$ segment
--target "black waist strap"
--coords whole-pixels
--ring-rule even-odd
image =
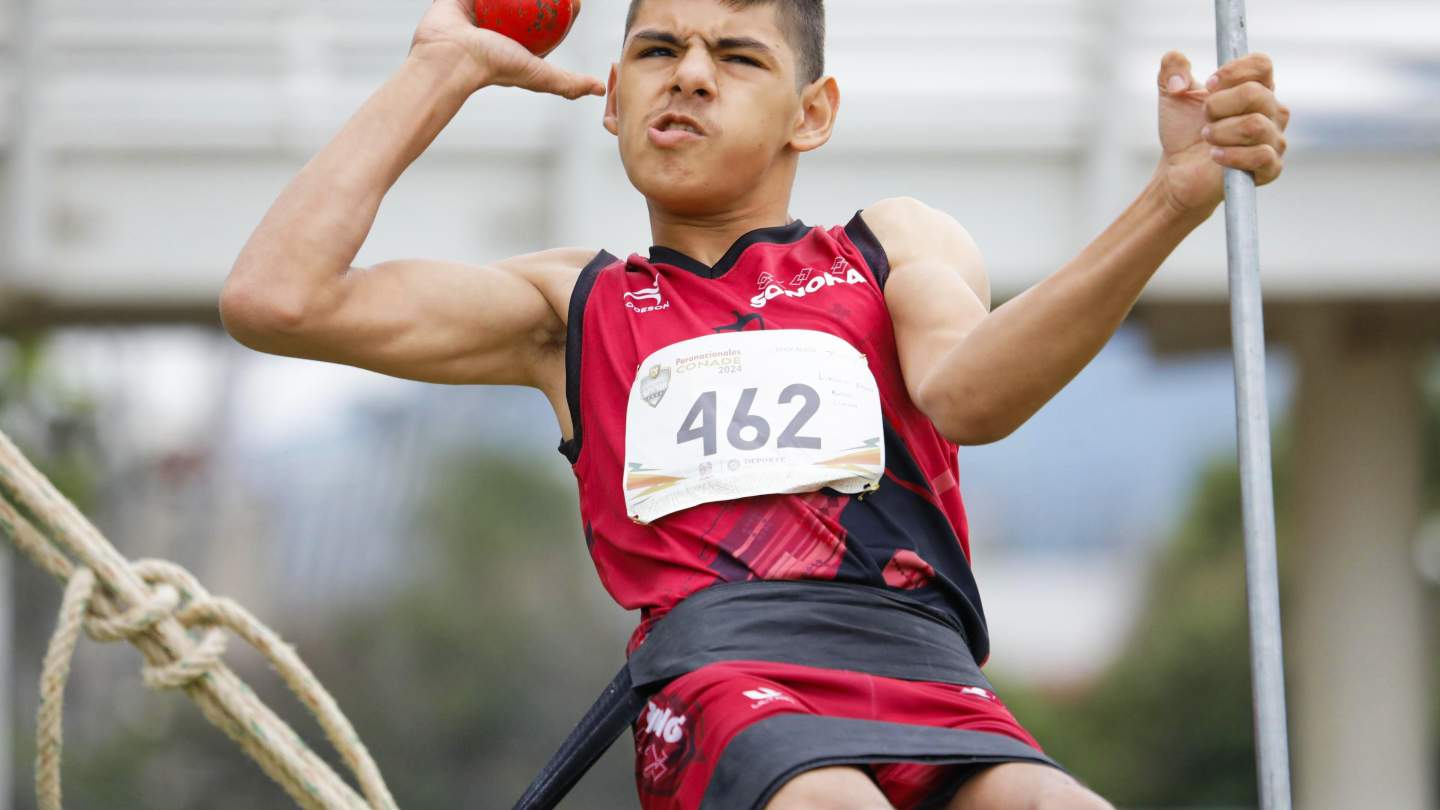
[[[955,621],[901,594],[861,585],[806,581],[759,581],[715,585],[686,598],[658,623],[515,806],[514,810],[551,810],[641,713],[649,696],[677,677],[715,662],[742,660],[778,662],[858,672],[885,677],[991,688],[971,654],[962,628]]]
[[[845,670],[901,679],[989,687],[967,645],[961,625],[905,595],[861,585],[805,581],[758,581],[715,585],[686,598],[652,629],[643,645],[632,654],[628,666],[635,687],[657,686],[708,664],[737,660],[756,660]]]

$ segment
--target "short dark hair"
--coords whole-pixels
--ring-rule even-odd
[[[825,20],[823,0],[719,0],[732,8],[741,9],[761,5],[775,5],[782,30],[797,55],[797,71],[801,79],[808,84],[824,76]],[[626,20],[625,35],[629,34],[643,0],[631,0]]]

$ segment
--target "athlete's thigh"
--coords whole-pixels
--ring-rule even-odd
[[[1030,763],[1010,762],[989,767],[967,780],[947,806],[947,810],[1011,810],[1015,808],[1042,808],[1046,810],[1114,810],[1112,805],[1061,770],[1044,765]]]
[[[802,773],[788,781],[766,805],[766,810],[895,810],[873,780],[859,768],[841,766],[816,769]]]

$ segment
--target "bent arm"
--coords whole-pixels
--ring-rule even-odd
[[[1179,214],[1167,201],[1154,180],[1102,234],[1059,270],[992,312],[983,260],[973,241],[951,217],[910,200],[887,201],[862,214],[892,259],[885,294],[895,328],[903,374],[911,397],[951,442],[964,445],[983,444],[1004,438],[1024,423],[1084,368],[1115,333],[1160,264],[1204,218]]]
[[[542,387],[541,371],[564,345],[564,309],[570,282],[595,251],[563,249],[524,255],[485,266],[413,258],[361,267],[351,265],[367,237],[384,196],[407,167],[432,143],[470,95],[485,84],[472,59],[457,47],[414,48],[402,66],[292,180],[266,214],[236,260],[220,296],[221,317],[228,332],[246,346],[264,352],[351,365],[398,377],[447,384],[516,384]]]
[[[303,167],[271,206],[237,257],[222,294],[222,312],[243,318],[261,313],[290,324],[298,321],[350,266],[368,235],[383,198],[406,168],[428,147],[479,85],[472,63],[459,49],[414,50],[397,72],[353,115],[336,137]]]

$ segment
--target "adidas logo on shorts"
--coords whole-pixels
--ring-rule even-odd
[[[754,690],[743,691],[743,696],[754,701],[749,708],[758,709],[770,704],[780,702],[797,703],[794,698],[770,687],[762,687]]]

